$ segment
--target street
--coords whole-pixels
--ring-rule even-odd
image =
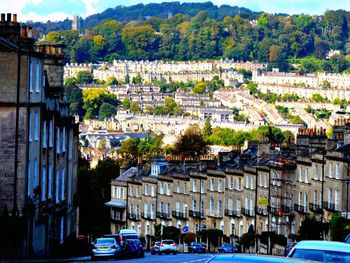
[[[158,263],[156,262],[162,263],[166,262],[167,263],[203,263],[205,262],[214,256],[214,254],[188,254],[166,255],[151,255],[148,253],[146,253],[144,258],[138,258],[117,260],[109,259],[101,259],[96,262],[102,263],[105,262],[111,263],[112,262],[128,262],[132,263],[133,262],[138,263],[142,262],[143,263]],[[83,262],[81,261],[70,261],[73,262]],[[82,261],[86,262],[86,259]]]

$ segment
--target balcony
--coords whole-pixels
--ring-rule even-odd
[[[267,216],[268,214],[268,213],[267,209],[261,208],[258,207],[257,210],[257,214],[263,216]]]
[[[251,210],[245,208],[241,208],[241,213],[245,216],[251,217],[254,216],[254,212],[255,211]]]
[[[315,213],[322,213],[322,208],[318,205],[313,203],[309,203],[309,210]]]
[[[219,211],[209,211],[208,213],[207,211],[207,215],[208,217],[217,218],[223,218],[223,214],[221,210],[221,212]]]
[[[168,214],[169,213],[159,212],[158,210],[157,215],[158,218],[167,220],[171,219],[170,213]]]
[[[307,212],[307,207],[305,206],[300,205],[296,204],[294,204],[294,211],[295,211],[301,214],[306,214]]]
[[[329,212],[336,212],[337,210],[335,206],[335,204],[325,201],[323,203],[323,208]]]
[[[140,215],[138,214],[131,213],[127,213],[128,220],[129,219],[132,221],[139,221],[140,219]]]
[[[284,214],[289,214],[293,212],[293,211],[292,207],[290,207],[282,205],[283,206],[277,207],[270,207],[268,208],[271,214],[273,215],[280,216]]]
[[[204,213],[202,212],[191,210],[189,210],[189,216],[194,218],[203,219],[204,219]]]
[[[176,211],[172,211],[172,217],[179,219],[186,219],[188,218],[187,213],[180,212]]]
[[[143,219],[150,220],[155,220],[154,214],[144,213],[142,213],[141,216]]]
[[[241,211],[237,211],[228,209],[225,209],[225,216],[239,218],[242,216],[241,213]]]

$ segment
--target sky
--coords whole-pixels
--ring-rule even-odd
[[[70,20],[73,14],[78,14],[84,18],[89,15],[101,12],[108,8],[120,5],[128,5],[166,2],[168,0],[11,0],[0,0],[0,13],[17,13],[19,20],[24,22],[28,20],[37,21],[45,21],[49,20],[54,21],[63,20],[68,17]],[[300,14],[301,13],[313,15],[318,14],[322,14],[327,10],[333,10],[342,9],[350,11],[350,0],[210,0],[216,5],[226,4],[234,6],[246,7],[254,11],[262,11],[272,13]],[[209,0],[186,0],[188,1],[176,0],[182,2],[205,2]]]

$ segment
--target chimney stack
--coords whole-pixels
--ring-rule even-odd
[[[13,14],[13,22],[17,23],[17,14]]]
[[[5,13],[1,13],[1,22],[5,22]]]
[[[11,13],[7,13],[7,22],[11,22],[12,18],[11,20]]]

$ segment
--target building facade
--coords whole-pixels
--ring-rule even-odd
[[[17,15],[1,14],[0,33],[0,91],[2,95],[0,99],[0,158],[2,163],[0,171],[0,207],[2,212],[7,211],[12,217],[8,231],[15,231],[17,237],[11,236],[4,242],[11,245],[11,249],[7,249],[6,244],[0,247],[5,248],[2,255],[15,256],[50,256],[71,236],[75,236],[77,232],[77,205],[74,201],[77,190],[78,128],[74,121],[69,114],[69,107],[63,93],[63,79],[62,46],[56,45],[44,45],[35,47],[30,27],[20,25],[17,21]],[[19,222],[20,227],[15,222]]]

